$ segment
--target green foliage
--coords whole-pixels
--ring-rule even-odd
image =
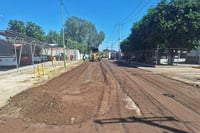
[[[190,50],[196,46],[196,43],[193,43],[199,40],[200,38],[198,34],[200,33],[199,31],[200,25],[200,7],[199,3],[198,3],[193,0],[172,0],[165,8],[166,12],[167,13],[163,15],[165,19],[163,26],[164,31],[165,29],[165,34],[167,42],[166,47],[181,48],[187,48]]]
[[[67,47],[71,49],[77,49],[82,53],[86,53],[86,47],[87,49],[86,44],[75,41],[74,41],[70,39],[68,39],[67,42]]]
[[[200,37],[200,0],[172,0],[168,3],[167,0],[161,0],[156,7],[149,9],[146,15],[139,21],[133,24],[132,32],[128,38],[121,42],[121,48],[123,52],[129,54],[132,52],[139,50],[146,50],[150,49],[155,48],[159,45],[160,48],[186,48],[190,50],[198,46],[199,45]]]
[[[97,47],[101,44],[105,37],[105,35],[102,31],[98,32],[97,31],[95,25],[88,21],[77,17],[71,17],[67,19],[64,27],[65,31],[64,30],[65,38],[65,45],[70,48],[74,49],[78,49],[81,53],[84,53],[88,52],[89,48],[92,47]],[[10,20],[8,26],[8,30],[12,30],[18,33],[21,33],[34,38],[41,41],[45,41],[49,43],[59,44],[59,46],[62,46],[62,33],[58,33],[54,30],[50,30],[46,37],[42,27],[39,26],[32,22],[28,22],[24,23],[23,21],[15,20]]]
[[[10,20],[8,24],[8,28],[6,29],[14,31],[18,33],[25,34],[25,25],[23,21],[15,20]]]
[[[108,49],[105,49],[104,48],[103,53],[107,53],[111,50]]]
[[[46,41],[45,33],[44,33],[43,29],[39,26],[32,22],[27,22],[26,25],[23,21],[17,20],[10,20],[8,24],[8,28],[6,29],[14,31],[18,33],[24,34],[30,37],[32,37],[41,41]]]
[[[53,30],[50,30],[47,35],[46,40],[47,38],[47,43],[52,44],[59,44],[61,47],[62,41],[61,43],[61,38],[60,34]]]
[[[32,22],[27,22],[26,25],[26,30],[25,31],[27,36],[32,37],[41,41],[46,41],[45,33],[44,32],[41,27]]]
[[[132,49],[133,45],[128,44],[130,43],[128,39],[126,39],[122,41],[120,45],[121,50],[123,51],[125,55],[131,55],[132,51]]]
[[[70,17],[66,20],[65,27],[65,38],[66,36],[67,40],[70,40],[78,42],[81,44],[85,44],[89,45],[86,47],[99,47],[99,46],[104,39],[105,36],[103,32],[101,31],[98,33],[95,27],[95,25],[88,21],[77,17],[72,16],[74,17]]]

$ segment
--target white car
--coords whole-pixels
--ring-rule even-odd
[[[39,56],[34,56],[34,62],[38,63],[48,61],[48,60],[47,56],[43,55]]]
[[[17,62],[16,57],[10,56],[0,56],[0,66],[16,66],[17,64]]]
[[[42,62],[42,60],[40,56],[34,56],[33,61],[34,59],[34,62],[38,63]]]

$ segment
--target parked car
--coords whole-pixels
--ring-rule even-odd
[[[48,56],[46,55],[41,55],[41,58],[42,62],[48,61]]]
[[[17,64],[16,57],[12,56],[0,56],[0,66],[16,66]]]
[[[32,64],[32,56],[31,55],[23,54],[21,56],[20,64],[25,65]]]
[[[35,63],[39,63],[43,61],[42,60],[40,56],[34,56],[33,60]]]
[[[47,55],[40,55],[38,56],[34,56],[34,62],[37,63],[48,61],[48,59]]]

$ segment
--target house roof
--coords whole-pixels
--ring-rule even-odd
[[[48,47],[47,43],[45,42],[40,41],[34,38],[26,36],[26,35],[14,32],[15,31],[5,30],[0,30],[0,35],[1,35],[5,37],[7,37],[5,38],[13,43],[15,42],[16,43],[20,44],[20,43],[32,45],[36,45]]]
[[[54,47],[58,46],[58,44],[48,44],[49,46]]]

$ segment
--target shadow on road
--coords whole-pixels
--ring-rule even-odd
[[[167,117],[147,117],[139,118],[135,117],[119,118],[103,119],[93,121],[95,122],[95,123],[103,125],[103,124],[107,124],[124,123],[141,123],[156,127],[164,129],[172,132],[179,133],[189,133],[189,132],[179,129],[165,125],[164,125],[159,122],[165,122],[169,121],[169,122],[173,121],[178,122],[178,120],[173,117],[169,116],[165,116]]]
[[[155,65],[151,65],[145,64],[134,62],[129,62],[131,63],[120,61],[115,61],[111,63],[118,65],[116,66],[127,67],[131,67],[135,68],[140,67],[155,67]]]
[[[6,71],[11,70],[16,68],[16,66],[0,66],[0,71]]]
[[[112,63],[118,66],[125,67],[132,67],[137,68],[137,66],[136,65],[132,65],[128,63],[117,61],[116,61],[112,62]]]

